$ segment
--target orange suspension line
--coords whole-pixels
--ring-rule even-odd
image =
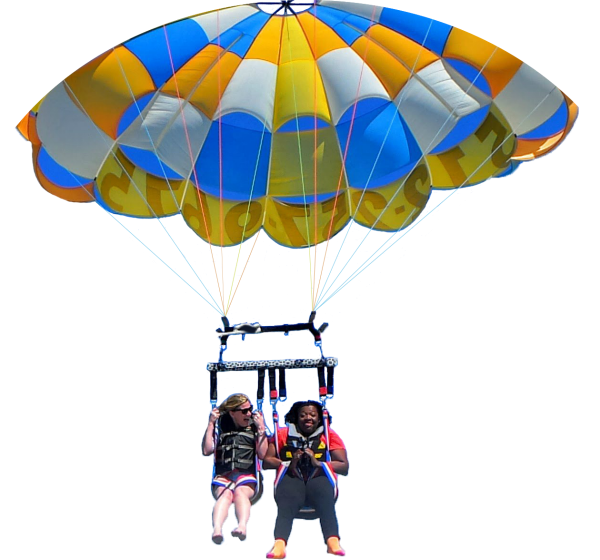
[[[260,229],[257,234],[251,250],[245,265],[243,269],[233,294],[231,298],[228,306],[225,312],[226,316],[231,306],[234,298],[236,294],[249,262],[257,242],[259,236],[262,229]]]
[[[224,244],[224,240],[223,236],[224,232],[223,205],[223,152],[222,129],[222,116],[221,112],[222,102],[221,59],[220,55],[217,61],[218,91],[219,100],[217,109],[219,113],[218,123],[219,151],[219,210],[220,232],[221,258],[221,283],[225,291],[224,272],[224,254],[223,250]],[[219,50],[221,49],[220,38],[220,11],[217,11],[217,45]],[[225,307],[224,298],[223,294],[223,307]]]
[[[348,137],[344,151],[341,169],[335,196],[331,220],[330,220],[324,257],[322,263],[321,272],[317,289],[317,294],[320,287],[323,273],[333,226],[338,199],[342,181],[345,174],[345,166],[355,119],[365,65],[371,42],[369,36],[372,25],[374,21],[377,6],[373,6],[369,28],[366,34],[367,42],[363,58],[363,63],[361,68],[351,120],[349,130]]]
[[[317,79],[318,75],[317,68],[317,55],[318,57],[317,33],[316,0],[313,4],[314,13],[313,20],[314,52],[315,61],[314,66],[314,82],[313,86],[314,94],[313,102],[314,108],[314,199],[314,237],[313,241],[314,247],[314,262],[313,271],[312,294],[312,309],[313,311],[316,303],[316,295],[317,293],[315,289],[316,281],[317,255],[318,237],[318,170],[318,127],[317,104]]]
[[[168,53],[172,72],[172,76],[174,83],[180,107],[180,111],[188,150],[192,167],[192,172],[194,177],[193,181],[202,215],[205,229],[208,240],[216,280],[223,308],[224,306],[224,301],[220,283],[219,282],[214,255],[212,249],[212,244],[203,203],[200,194],[200,183],[197,174],[196,168],[194,164],[194,158],[188,129],[183,108],[181,93],[179,88],[169,41],[166,26],[163,26]]]

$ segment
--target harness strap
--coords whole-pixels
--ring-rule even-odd
[[[212,477],[214,480],[216,473],[216,469],[217,465],[216,460],[217,454],[217,450],[219,439],[219,423],[218,419],[214,426],[213,433],[213,473]]]
[[[328,479],[334,490],[334,495],[337,500],[338,488],[337,476],[331,464],[331,457],[329,449],[330,444],[329,421],[329,413],[323,406],[323,435],[325,439],[325,461],[322,461],[322,468],[325,475]],[[282,461],[275,475],[274,486],[276,488],[289,469],[289,461]],[[281,460],[281,454],[279,446],[279,440],[278,436],[279,424],[278,414],[275,410],[273,416],[275,431],[275,437],[274,441],[276,452],[276,456]],[[314,476],[315,472],[310,475]],[[290,437],[288,431],[288,438]]]
[[[325,380],[325,367],[320,365],[317,369],[318,374],[319,390],[319,395],[321,399],[326,398],[327,394],[327,386]]]
[[[329,398],[333,397],[334,393],[334,369],[336,369],[332,366],[327,366],[327,395]]]
[[[262,412],[262,405],[264,398],[265,369],[263,368],[258,370],[258,376],[257,399],[257,404],[258,410]]]
[[[268,368],[269,375],[269,379],[270,397],[271,405],[278,400],[278,393],[276,385],[276,368]]]
[[[260,491],[262,497],[262,484],[260,477],[262,477],[262,461],[258,457],[258,453],[255,453],[254,468],[256,475],[256,486],[254,490],[254,496],[252,496],[251,501],[256,499]],[[217,457],[217,446],[219,442],[219,432],[221,425],[221,421],[220,419],[215,423],[214,438],[213,467],[213,471],[211,479],[215,478],[217,463],[216,459]],[[211,485],[211,494],[212,492],[212,483]],[[253,450],[255,448],[249,447]],[[252,461],[248,462],[252,464]]]
[[[326,461],[329,463],[331,460],[330,453],[329,448],[330,450],[330,441],[329,422],[330,424],[329,418],[329,414],[326,408],[323,406],[323,420],[324,432],[326,447]]]
[[[279,400],[284,402],[287,398],[286,379],[286,373],[285,368],[279,368]]]

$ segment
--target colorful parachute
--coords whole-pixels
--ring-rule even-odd
[[[95,201],[114,214],[148,218],[180,214],[196,234],[213,245],[227,246],[242,243],[263,228],[273,240],[288,247],[307,247],[331,238],[351,220],[375,230],[398,231],[412,223],[426,205],[432,189],[454,189],[513,172],[520,162],[541,156],[556,147],[568,133],[577,115],[577,106],[544,77],[509,53],[465,31],[410,13],[368,5],[324,0],[305,4],[289,2],[242,5],[193,16],[144,33],[108,51],[73,73],[46,95],[19,124],[18,128],[33,145],[35,173],[44,188],[63,199],[79,202]]]

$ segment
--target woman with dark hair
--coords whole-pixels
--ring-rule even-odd
[[[280,428],[270,441],[263,463],[264,468],[278,469],[275,484],[275,498],[278,508],[278,513],[274,531],[275,543],[266,558],[283,559],[286,555],[286,547],[292,528],[294,519],[305,505],[312,507],[319,518],[328,553],[341,556],[346,555],[339,542],[339,531],[335,508],[335,502],[337,491],[337,475],[348,475],[349,463],[345,447],[340,437],[331,430],[327,430],[330,437],[326,438],[322,405],[315,401],[296,402],[285,416],[287,427]]]

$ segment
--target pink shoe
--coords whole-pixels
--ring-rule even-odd
[[[340,545],[338,537],[331,537],[327,539],[327,553],[339,556],[345,556],[345,552]]]
[[[267,553],[266,558],[271,559],[282,559],[286,558],[286,542],[282,539],[277,539],[271,551]]]

